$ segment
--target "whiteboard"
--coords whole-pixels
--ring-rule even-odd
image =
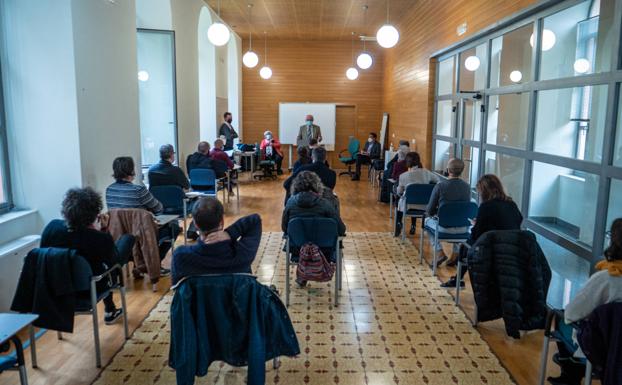
[[[320,126],[322,135],[322,143],[330,151],[334,149],[335,139],[336,115],[336,104],[324,103],[289,103],[283,102],[279,104],[279,139],[282,144],[297,144],[297,138],[300,126],[305,125],[305,117],[308,113],[314,116],[314,124]]]

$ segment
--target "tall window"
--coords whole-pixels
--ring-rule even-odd
[[[4,108],[4,101],[1,80],[0,82],[0,213],[3,213],[11,209],[12,204],[9,177],[8,157],[7,136]]]

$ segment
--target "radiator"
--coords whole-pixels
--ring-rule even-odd
[[[8,312],[16,289],[18,279],[22,268],[24,257],[33,249],[39,246],[40,235],[28,235],[4,244],[0,245],[0,312]]]

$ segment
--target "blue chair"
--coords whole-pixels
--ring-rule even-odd
[[[350,137],[348,147],[346,150],[342,150],[339,154],[339,158],[340,162],[347,166],[348,170],[339,174],[339,176],[344,175],[348,175],[352,177],[353,173],[351,169],[353,164],[355,164],[357,155],[360,149],[360,144],[359,140],[353,137]]]
[[[286,240],[286,306],[289,306],[290,284],[290,266],[293,262],[290,259],[290,249],[294,247],[300,248],[305,244],[310,242],[321,248],[333,250],[336,262],[334,304],[338,307],[338,301],[339,291],[342,285],[342,255],[339,245],[339,236],[337,223],[334,219],[313,217],[305,218],[298,217],[289,221],[287,229]]]
[[[181,187],[174,185],[170,185],[166,186],[155,186],[150,188],[150,191],[155,198],[163,204],[163,214],[176,215],[183,219],[183,228],[184,244],[187,244],[186,223],[186,219],[189,213],[188,212],[186,197],[185,193]],[[174,248],[175,239],[171,239],[172,247]]]
[[[192,169],[189,176],[191,186],[193,190],[206,196],[217,197],[218,191],[223,190],[223,201],[225,203],[224,178],[219,179],[217,178],[214,170],[210,169]],[[222,185],[218,184],[222,181]]]
[[[470,229],[463,233],[457,234],[448,233],[439,231],[438,227],[448,228],[463,227],[470,227],[469,219],[476,218],[478,207],[476,203],[469,201],[463,202],[450,202],[442,204],[439,208],[436,217],[436,226],[432,227],[424,225],[424,230],[434,236],[434,245],[440,240],[449,243],[461,243],[466,242],[470,235]],[[437,252],[434,250],[432,269],[434,275],[436,275]]]
[[[402,221],[402,240],[405,241],[406,235],[406,217],[421,218],[422,224],[422,230],[420,236],[420,246],[419,250],[420,256],[420,263],[423,263],[423,232],[426,210],[414,209],[408,209],[408,205],[427,205],[429,201],[435,185],[427,183],[425,184],[411,184],[407,185],[404,193],[406,206],[406,210],[403,214]],[[395,209],[397,213],[397,205]]]

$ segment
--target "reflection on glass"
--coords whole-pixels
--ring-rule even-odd
[[[460,53],[460,66],[459,91],[468,91],[481,90],[486,88],[486,63],[487,61],[486,44],[483,44]]]
[[[442,100],[437,102],[436,131],[437,135],[452,136],[454,135],[454,108],[452,100]]]
[[[6,170],[6,166],[4,163],[5,156],[4,155],[4,151],[5,147],[3,142],[4,138],[0,134],[0,205],[7,203],[8,198],[6,193],[7,189],[6,180],[6,176],[3,172]]]
[[[524,179],[524,172],[525,160],[523,159],[500,153],[488,151],[485,154],[485,161],[484,168],[486,174],[493,174],[500,178],[507,194],[515,201],[519,208],[521,208]]]
[[[534,150],[544,153],[597,162],[602,161],[602,144],[603,140],[608,92],[606,85],[539,91],[538,96]]]
[[[491,74],[490,82],[492,87],[505,86],[529,81],[531,80],[532,48],[530,44],[530,38],[533,32],[533,24],[529,24],[494,39],[492,42],[491,53]]]
[[[478,179],[478,174],[480,150],[476,147],[466,146],[466,144],[463,148],[462,159],[465,164],[465,168],[461,177],[465,182],[469,183],[472,188],[475,189]]]
[[[619,167],[622,167],[622,96],[619,99],[617,124],[616,137],[613,160],[613,164]]]
[[[622,197],[622,180],[612,179],[611,182],[608,210],[607,223],[607,230],[609,230],[613,221],[618,218],[622,218],[622,199],[619,198]]]
[[[445,141],[437,140],[436,145],[434,159],[434,170],[440,172],[438,173],[443,173],[447,166],[449,159],[454,157],[454,144]]]
[[[480,140],[481,122],[482,115],[481,110],[481,100],[464,100],[463,105],[463,138],[470,140]]]
[[[564,237],[588,246],[592,245],[595,217],[599,176],[593,174],[583,173],[579,178],[575,170],[538,162],[533,162],[532,183],[530,197],[529,218],[537,222]]]
[[[513,147],[524,148],[526,144],[528,115],[529,107],[529,93],[515,94],[493,95],[489,96],[488,112],[487,143]]]
[[[440,62],[439,61],[438,84],[438,90],[437,95],[445,95],[454,93],[455,77],[455,56],[453,56]]]
[[[540,79],[544,80],[565,77],[601,72],[609,70],[614,37],[612,33],[612,28],[615,0],[590,0],[578,4],[548,17],[544,19],[543,49],[540,70]],[[544,50],[550,40],[554,42],[548,50]]]
[[[159,162],[159,147],[163,144],[176,144],[175,117],[175,107],[174,40],[173,32],[163,31],[137,31],[137,48],[139,99],[139,109],[143,166]]]

